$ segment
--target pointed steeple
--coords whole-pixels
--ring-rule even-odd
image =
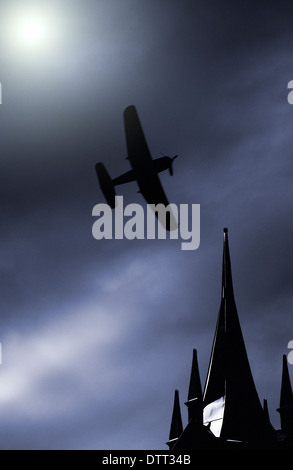
[[[171,450],[175,444],[182,433],[183,431],[183,427],[181,414],[179,398],[179,391],[175,389],[174,403],[172,417],[170,431],[169,436],[169,440],[167,444]]]
[[[203,413],[202,391],[200,378],[198,365],[197,354],[197,350],[193,348],[193,356],[191,373],[190,380],[188,396],[188,400],[185,404],[188,408],[188,422],[193,418],[202,424],[203,422],[203,416],[202,411]]]
[[[234,296],[228,238],[228,229],[224,228],[223,258],[221,302],[204,393],[204,424],[209,424],[212,431],[216,435],[226,439],[249,441],[262,437],[266,429],[265,417],[255,386],[251,372],[237,312]]]
[[[280,406],[278,410],[280,414],[281,423],[281,427],[282,431],[286,434],[293,435],[293,396],[291,384],[289,375],[287,359],[286,355],[283,355],[282,383],[281,387],[280,402]]]

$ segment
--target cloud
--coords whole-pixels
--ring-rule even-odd
[[[123,329],[121,324],[117,328],[112,317],[104,311],[102,305],[83,305],[74,311],[65,312],[60,308],[60,317],[47,320],[39,327],[24,335],[19,331],[13,332],[3,339],[3,364],[1,372],[1,380],[2,384],[0,398],[6,409],[11,406],[10,413],[25,411],[31,415],[34,411],[40,420],[44,416],[72,411],[72,408],[65,410],[69,404],[65,398],[69,390],[63,390],[64,395],[52,400],[50,389],[56,382],[55,376],[76,385],[68,396],[69,398],[72,393],[75,398],[70,406],[76,405],[79,388],[76,384],[85,380],[84,371],[93,365],[89,358],[94,354],[102,359],[98,366],[102,368],[105,380],[107,367],[105,357],[119,335],[123,334]],[[48,386],[43,386],[44,381]]]

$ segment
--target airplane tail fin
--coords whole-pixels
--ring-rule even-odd
[[[103,163],[100,162],[95,165],[95,167],[100,187],[106,199],[109,206],[113,209],[115,208],[115,197],[116,195],[114,185],[112,180],[110,177],[108,172],[105,167]]]

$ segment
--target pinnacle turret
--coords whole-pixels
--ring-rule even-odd
[[[171,450],[175,444],[182,433],[183,431],[183,427],[181,413],[179,398],[179,391],[175,390],[174,402],[173,409],[171,424],[169,436],[169,440],[167,444]]]
[[[197,420],[198,422],[203,423],[203,417],[202,413],[203,409],[202,400],[202,391],[200,378],[198,364],[197,355],[197,351],[195,348],[193,351],[193,356],[191,373],[190,380],[188,395],[188,400],[185,404],[188,408],[188,419],[189,421],[193,418]]]
[[[280,414],[281,423],[281,427],[282,431],[286,434],[293,435],[293,396],[291,384],[289,375],[287,359],[286,355],[283,356],[282,380],[281,387],[280,402],[280,406],[278,410]]]

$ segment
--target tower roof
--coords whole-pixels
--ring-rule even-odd
[[[262,435],[266,426],[264,414],[255,386],[251,372],[237,312],[234,296],[228,238],[228,229],[224,229],[222,280],[221,300],[217,323],[203,398],[206,411],[204,419],[205,424],[210,423],[213,431],[212,425],[216,423],[218,435],[224,438],[245,441],[251,440],[252,436]]]

